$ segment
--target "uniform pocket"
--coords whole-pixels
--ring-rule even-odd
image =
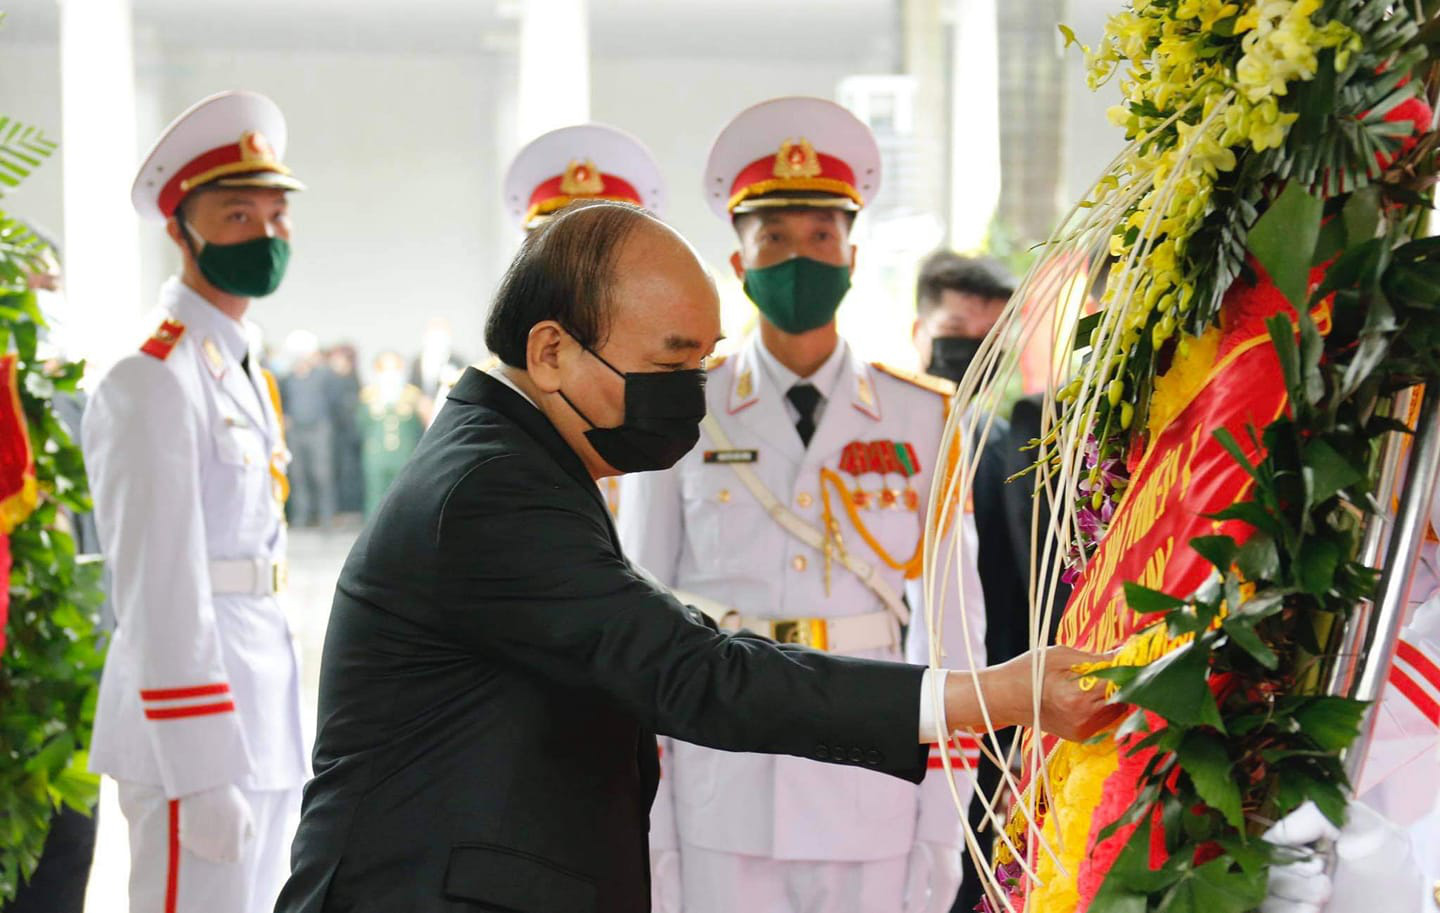
[[[507,848],[484,844],[461,844],[452,846],[444,882],[444,894],[447,899],[471,901],[519,913],[586,913],[596,908],[596,888],[592,879],[537,856]]]

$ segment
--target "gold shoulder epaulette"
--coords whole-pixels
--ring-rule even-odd
[[[715,370],[722,366],[727,360],[729,356],[726,354],[718,354],[708,357],[705,362],[704,368],[707,372]]]
[[[140,348],[143,353],[163,361],[167,359],[183,335],[186,329],[185,325],[180,321],[168,319],[162,322],[152,335]]]
[[[947,397],[953,396],[956,391],[956,387],[954,383],[948,380],[930,375],[898,368],[879,362],[872,362],[872,367],[881,372],[936,394]]]

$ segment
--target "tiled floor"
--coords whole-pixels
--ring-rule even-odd
[[[292,530],[289,550],[290,586],[282,601],[301,646],[303,720],[307,741],[313,737],[320,658],[335,582],[355,535],[353,527],[334,531]],[[107,779],[102,784],[99,837],[86,902],[87,913],[128,913],[126,882],[128,875],[128,842],[124,820],[117,803],[114,782]]]

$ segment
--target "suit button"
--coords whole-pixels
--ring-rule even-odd
[[[849,757],[850,761],[857,763],[863,762],[864,754],[858,747],[850,750]]]
[[[791,564],[793,569],[798,572],[802,572],[806,570],[808,563],[807,558],[803,555],[795,555],[792,560]]]
[[[868,764],[872,766],[877,766],[881,760],[881,756],[878,750],[872,749],[866,753],[865,759]]]
[[[840,746],[832,746],[830,750],[832,758],[838,761],[842,761],[846,758],[846,753],[844,748]]]
[[[822,745],[817,745],[814,751],[815,757],[820,760],[827,760],[829,757],[829,752],[826,746]]]
[[[802,492],[796,496],[796,502],[797,506],[803,509],[809,508],[813,503],[813,496],[807,492]]]
[[[731,496],[729,489],[721,489],[715,496],[716,502],[723,504],[729,503]]]

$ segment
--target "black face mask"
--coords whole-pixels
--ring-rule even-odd
[[[952,337],[937,337],[932,340],[932,351],[928,374],[946,379],[958,384],[976,355],[982,342],[980,338]]]
[[[598,454],[611,466],[623,473],[668,469],[693,448],[699,439],[699,425],[706,414],[705,386],[707,374],[702,370],[623,373],[587,346],[586,351],[624,380],[624,421],[618,427],[602,428],[597,426],[561,391],[562,398],[592,428],[584,434]]]

